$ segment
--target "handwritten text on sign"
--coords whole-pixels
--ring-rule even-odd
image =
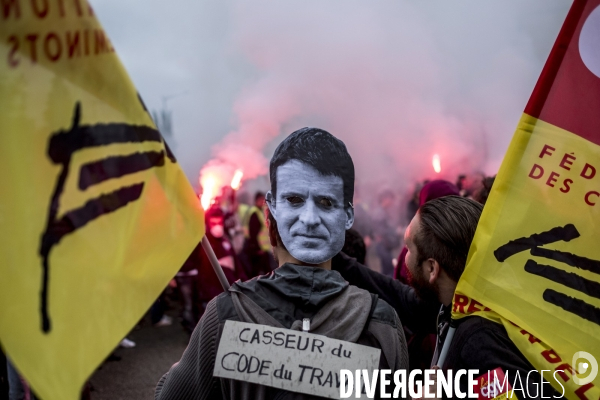
[[[215,363],[214,376],[245,381],[296,392],[331,398],[339,398],[340,370],[350,366],[354,369],[365,369],[372,371],[379,367],[380,349],[369,347],[310,333],[234,321],[226,321],[223,333],[220,341]]]

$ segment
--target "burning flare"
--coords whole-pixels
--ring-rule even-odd
[[[212,201],[216,195],[217,189],[217,183],[214,177],[209,175],[203,178],[200,183],[202,187],[201,204],[204,210],[207,210],[210,206]]]
[[[231,181],[231,185],[230,183],[231,188],[235,190],[239,189],[241,182],[242,176],[243,178],[243,173],[240,169],[236,170],[234,175]]]
[[[201,188],[201,202],[202,206],[206,211],[214,203],[216,198],[225,194],[222,192],[230,187],[234,190],[238,190],[242,184],[242,179],[245,175],[241,168],[236,168],[230,164],[224,163],[219,160],[211,160],[201,169],[200,174],[199,181]]]
[[[433,168],[436,173],[440,173],[441,171],[441,167],[440,158],[438,154],[434,154],[432,160],[432,164]]]

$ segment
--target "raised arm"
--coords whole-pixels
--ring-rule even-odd
[[[343,253],[339,253],[332,259],[332,269],[337,271],[351,284],[378,295],[395,309],[403,325],[414,332],[436,333],[436,319],[440,307],[440,303],[426,303],[419,299],[414,289],[410,286],[374,271],[361,264],[353,258],[349,257]]]

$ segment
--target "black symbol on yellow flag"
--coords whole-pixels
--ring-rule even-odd
[[[115,211],[140,198],[144,187],[144,182],[133,184],[89,200],[82,207],[66,212],[62,217],[57,218],[61,198],[71,166],[72,155],[79,150],[121,143],[131,143],[154,142],[164,143],[166,151],[150,151],[122,156],[111,156],[79,166],[78,189],[83,190],[105,181],[164,165],[166,156],[172,162],[176,162],[175,158],[157,130],[149,127],[116,123],[89,125],[80,125],[81,107],[77,102],[74,112],[71,129],[56,132],[49,138],[48,155],[54,164],[62,165],[49,206],[45,231],[42,235],[39,252],[42,259],[42,285],[40,299],[41,325],[43,333],[48,333],[51,329],[51,321],[49,313],[48,298],[50,267],[50,251],[66,236],[73,233],[95,219]]]
[[[568,242],[579,237],[579,233],[573,224],[568,224],[563,227],[557,227],[541,233],[513,240],[495,250],[494,255],[499,262],[504,262],[507,258],[524,251],[529,251],[532,256],[539,257],[560,262],[576,270],[585,270],[600,275],[600,260],[594,260],[570,253],[540,247],[561,241]],[[576,273],[568,272],[552,266],[541,264],[529,258],[524,267],[525,271],[531,274],[542,277],[590,296],[600,299],[600,282],[584,278]],[[547,302],[594,323],[600,325],[600,309],[580,299],[572,297],[549,288],[543,292],[543,299]]]

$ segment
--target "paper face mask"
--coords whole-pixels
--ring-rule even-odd
[[[352,207],[348,204],[344,204],[344,190],[342,177],[330,175],[323,175],[313,167],[297,160],[291,160],[277,168],[276,174],[277,184],[275,196],[270,191],[267,196],[267,201],[270,211],[277,222],[278,231],[284,245],[293,257],[307,264],[320,264],[333,258],[343,247],[345,239],[345,231],[352,226],[354,218]]]

